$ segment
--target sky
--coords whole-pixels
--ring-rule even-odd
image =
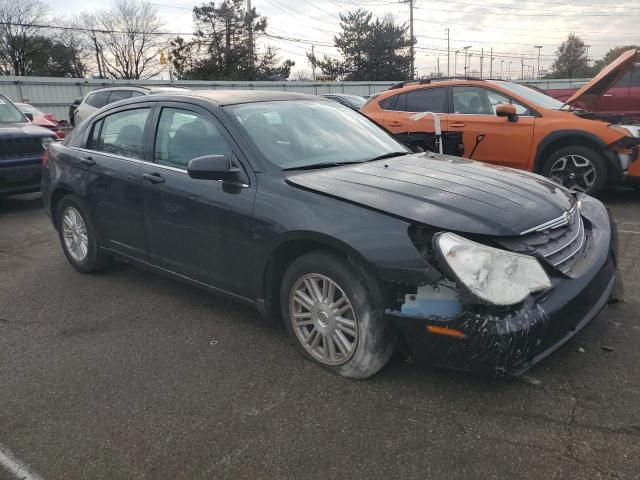
[[[601,59],[610,47],[640,42],[640,31],[636,28],[640,17],[640,0],[613,1],[573,0],[569,4],[548,0],[414,0],[414,34],[417,39],[415,58],[417,76],[426,76],[438,70],[447,75],[447,27],[450,38],[449,74],[462,74],[464,70],[464,47],[469,47],[469,74],[479,74],[481,60],[483,56],[483,72],[486,77],[490,69],[490,52],[493,47],[494,59],[491,73],[495,76],[520,76],[523,63],[525,75],[534,75],[537,69],[538,51],[533,45],[540,45],[540,69],[545,70],[552,64],[558,44],[572,32],[578,34],[589,46],[589,57],[593,60]],[[311,70],[305,55],[314,43],[316,54],[337,57],[339,52],[332,46],[334,35],[340,31],[338,16],[359,7],[370,11],[380,18],[392,17],[395,23],[401,24],[409,21],[409,4],[398,0],[250,0],[259,14],[268,18],[267,33],[272,35],[259,41],[277,48],[282,59],[293,59],[296,63],[293,72],[307,73]],[[189,0],[158,0],[149,2],[158,8],[160,16],[165,18],[167,32],[191,32],[193,28],[191,11],[194,6],[203,3]],[[111,0],[94,0],[62,2],[58,0],[45,0],[54,15],[63,17],[107,7]],[[454,60],[457,49],[457,67]]]

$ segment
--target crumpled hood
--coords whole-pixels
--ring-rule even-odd
[[[627,71],[633,67],[635,61],[637,61],[639,49],[631,49],[626,51],[615,60],[607,66],[591,80],[574,93],[564,104],[569,105],[586,108],[590,110],[594,108],[595,103],[599,97],[608,91]]]
[[[514,236],[561,216],[575,203],[575,199],[569,191],[545,178],[526,172],[503,167],[494,166],[457,157],[427,153],[421,153],[368,163],[290,174],[287,180],[292,185],[377,210],[415,222],[447,230],[494,236]]]
[[[0,123],[0,140],[6,138],[31,137],[29,136],[40,137],[47,136],[52,137],[54,136],[50,130],[30,123]]]

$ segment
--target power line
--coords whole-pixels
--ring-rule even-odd
[[[548,8],[537,8],[525,7],[501,4],[501,5],[481,3],[472,3],[462,2],[458,0],[439,0],[440,3],[478,7],[505,10],[517,10],[518,12],[527,11],[534,11],[552,13]],[[600,13],[598,12],[593,12],[582,10],[573,10],[567,11],[566,8],[577,8],[584,7],[587,5],[553,4],[549,3],[547,4],[562,8],[563,12],[573,14],[579,14]],[[634,12],[638,9],[630,9],[628,7],[617,7],[620,8],[626,8],[626,10],[619,10],[612,13],[616,14],[632,11]],[[422,9],[429,10],[434,10],[430,7],[421,7]],[[602,9],[602,5],[598,6],[600,12]],[[595,16],[603,16],[599,14]]]

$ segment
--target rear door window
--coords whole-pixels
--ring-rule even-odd
[[[141,108],[137,109],[122,111],[104,117],[95,123],[92,128],[87,147],[88,149],[117,155],[135,159],[144,159],[144,132],[146,123],[150,112],[150,108]]]
[[[436,88],[428,88],[416,90],[406,93],[406,104],[405,111],[412,112],[424,112],[445,113],[446,98],[446,88],[442,87],[438,87]]]
[[[91,106],[98,109],[101,108],[107,104],[110,93],[109,91],[100,91],[102,92],[91,93],[87,98],[86,103]]]

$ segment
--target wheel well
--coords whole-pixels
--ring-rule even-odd
[[[534,170],[537,173],[541,173],[544,164],[547,159],[551,155],[556,151],[562,148],[573,145],[579,145],[588,147],[602,153],[602,146],[592,139],[588,137],[579,135],[568,135],[557,139],[546,145],[542,151],[538,153]]]
[[[50,206],[51,210],[51,214],[53,222],[57,229],[57,218],[56,218],[58,206],[61,200],[66,196],[73,193],[67,189],[61,188],[57,188],[54,192],[51,197]]]
[[[283,277],[289,265],[298,258],[305,254],[315,251],[321,250],[331,252],[343,258],[347,257],[346,253],[336,248],[321,242],[312,240],[301,239],[286,242],[278,247],[272,254],[268,262],[264,272],[263,285],[263,290],[265,302],[265,314],[272,318],[279,318],[281,314],[280,303],[280,289]]]

